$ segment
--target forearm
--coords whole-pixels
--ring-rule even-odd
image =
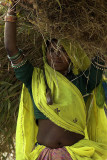
[[[13,56],[14,52],[18,51],[17,50],[16,43],[16,24],[14,23],[6,22],[5,25],[4,39],[5,47],[7,51],[10,56]]]
[[[17,50],[16,37],[16,22],[5,22],[4,37],[4,41],[5,47],[10,57],[11,56],[12,56],[17,53],[18,49]],[[15,15],[15,7],[13,11],[10,11],[10,8],[13,6],[11,6],[8,11],[8,14],[11,15]]]

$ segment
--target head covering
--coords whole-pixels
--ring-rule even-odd
[[[90,60],[83,49],[79,44],[75,42],[75,43],[67,39],[60,39],[62,40],[58,40],[58,45],[61,46],[59,45],[63,46],[70,59],[73,64],[73,66],[72,70],[74,74],[74,75],[78,75],[81,71],[84,71],[90,66],[91,62]],[[46,43],[47,39],[44,44],[43,42],[42,48],[43,52],[43,58],[45,64],[46,62]]]

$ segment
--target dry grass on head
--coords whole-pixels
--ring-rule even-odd
[[[101,55],[106,55],[107,53],[107,14],[106,10],[107,6],[107,2],[104,0],[96,0],[98,1],[92,0],[76,0],[78,1],[72,0],[49,0],[51,1],[45,0],[32,0],[28,1],[26,0],[25,2],[21,1],[23,2],[19,3],[22,9],[20,11],[24,12],[26,10],[24,17],[34,28],[36,30],[42,35],[44,39],[48,37],[48,39],[54,38],[61,39],[65,38],[65,37],[71,40],[72,41],[76,41],[83,47],[87,54],[91,57],[98,54]]]

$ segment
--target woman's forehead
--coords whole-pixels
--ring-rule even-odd
[[[64,52],[67,54],[65,49],[64,48],[59,42],[57,39],[51,39],[53,40],[49,41],[46,42],[47,46],[47,49],[50,53],[51,50],[54,51],[52,50]]]
[[[49,51],[51,49],[57,50],[58,52],[58,50],[65,51],[64,47],[57,42],[53,42],[49,44],[51,45],[48,46]]]

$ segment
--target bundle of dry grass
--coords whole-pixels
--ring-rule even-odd
[[[49,39],[54,38],[61,39],[66,37],[67,38],[73,40],[71,41],[76,41],[83,47],[87,54],[91,57],[98,54],[101,55],[106,55],[107,53],[107,2],[104,0],[76,0],[78,1],[72,0],[49,0],[51,1],[45,0],[23,0],[25,1],[20,1],[19,4],[21,6],[20,10],[23,14],[22,18],[23,18],[33,26],[36,31],[37,29],[39,33],[40,32],[44,39],[47,38]]]

